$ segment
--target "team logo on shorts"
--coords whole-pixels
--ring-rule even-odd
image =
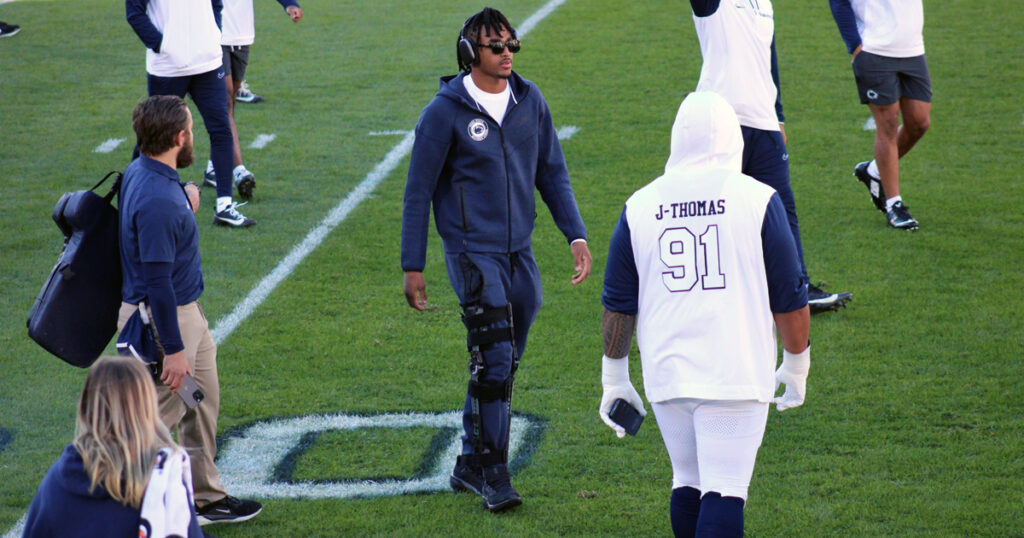
[[[875,90],[871,89],[870,89],[866,91],[866,97],[871,100],[874,100],[878,98],[878,94]]]
[[[485,121],[479,118],[475,118],[468,123],[468,135],[475,141],[482,141],[488,136],[488,127]]]

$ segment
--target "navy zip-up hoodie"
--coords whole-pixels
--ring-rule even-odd
[[[512,98],[501,126],[466,92],[463,80],[465,73],[441,78],[439,91],[424,110],[417,125],[404,198],[401,259],[403,271],[422,271],[425,264],[430,204],[434,206],[434,219],[446,253],[473,252],[511,253],[529,247],[536,214],[534,188],[540,192],[558,227],[569,241],[586,238],[586,231],[575,200],[564,159],[547,105],[539,89],[532,83],[513,72],[509,80]]]

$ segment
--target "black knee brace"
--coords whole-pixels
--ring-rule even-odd
[[[467,329],[467,349],[470,355],[469,362],[470,379],[467,392],[471,402],[473,430],[474,458],[484,465],[504,462],[507,458],[507,444],[500,454],[491,452],[483,443],[482,434],[483,427],[480,412],[480,402],[504,401],[510,406],[513,382],[513,376],[518,365],[518,356],[515,349],[511,304],[501,307],[487,307],[476,304],[464,305],[463,322]],[[512,343],[513,364],[510,376],[502,381],[492,382],[482,381],[486,371],[486,366],[483,360],[481,349],[503,341],[508,341]],[[494,328],[489,326],[502,321],[508,321],[508,327]]]

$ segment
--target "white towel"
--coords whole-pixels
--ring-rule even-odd
[[[166,446],[156,454],[154,467],[144,497],[140,515],[139,538],[156,538],[187,537],[192,514],[193,496],[189,456],[183,451],[174,451]]]

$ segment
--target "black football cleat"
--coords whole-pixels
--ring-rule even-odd
[[[845,307],[848,302],[852,299],[852,293],[848,292],[834,293],[835,294],[826,292],[819,287],[813,284],[809,284],[808,289],[808,304],[811,314],[815,314],[830,311],[836,311],[841,308]]]
[[[872,177],[868,171],[869,160],[856,164],[853,175],[864,184],[867,188],[875,206],[880,212],[886,213],[886,208],[885,204],[886,196],[879,178]]]

